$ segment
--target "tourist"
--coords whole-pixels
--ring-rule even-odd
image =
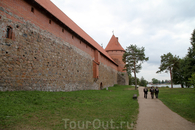
[[[153,100],[154,96],[154,90],[152,86],[150,90],[151,94],[151,97]]]
[[[148,99],[147,98],[148,90],[146,86],[145,87],[143,90],[144,92],[144,98]]]
[[[159,90],[158,87],[156,87],[155,91],[155,95],[157,99],[158,97]]]

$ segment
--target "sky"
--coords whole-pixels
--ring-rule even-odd
[[[195,0],[50,0],[59,8],[71,19],[80,27],[99,44],[106,48],[107,45],[113,34],[119,38],[119,42],[124,49],[132,44],[138,47],[144,47],[146,57],[150,57],[148,61],[143,63],[140,71],[137,75],[138,79],[142,77],[149,82],[151,82],[153,77],[159,80],[170,80],[170,76],[169,73],[156,73],[161,63],[161,55],[166,54],[170,52],[174,55],[178,56],[181,58],[185,57],[188,51],[188,48],[191,47],[190,41],[191,35],[195,27]]]

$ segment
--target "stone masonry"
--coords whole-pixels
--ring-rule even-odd
[[[1,74],[0,85],[1,83],[0,90],[3,91],[10,90],[8,91],[17,90],[31,90],[54,91],[69,91],[78,90],[95,89],[99,89],[98,83],[94,82],[93,76],[92,65],[92,58],[86,53],[72,45],[68,43],[63,41],[50,33],[40,29],[27,21],[22,21],[26,24],[15,23],[1,15],[0,26],[1,30],[6,30],[5,22],[6,23],[12,26],[15,36],[14,40],[11,39],[1,38],[0,43],[1,53],[0,76]],[[104,65],[100,65],[100,73],[106,73],[100,77],[103,81],[105,83],[105,87],[111,86],[117,83],[111,80],[116,79],[116,72],[110,68]],[[5,31],[0,33],[0,36],[3,37],[6,33]],[[115,73],[115,79],[113,74],[113,73]],[[19,26],[18,28],[15,26]]]
[[[98,67],[99,73],[99,78],[94,80],[93,75],[93,62],[94,58],[90,54],[75,46],[54,34],[48,31],[41,28],[32,22],[25,19],[14,14],[7,9],[0,6],[0,91],[8,91],[27,90],[50,91],[66,91],[87,90],[92,89],[96,90],[100,89],[100,84],[104,87],[112,86],[117,83],[118,74],[117,70],[101,62]],[[8,24],[12,29],[13,33],[11,38],[6,38],[7,28]]]

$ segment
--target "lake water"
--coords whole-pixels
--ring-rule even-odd
[[[169,86],[167,87],[171,88],[171,84],[166,84],[156,85],[152,85],[148,84],[147,87],[153,87],[151,86],[158,87],[164,87]],[[177,85],[173,85],[173,88],[181,88],[181,85],[179,84]]]

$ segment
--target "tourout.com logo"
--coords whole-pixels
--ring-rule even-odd
[[[94,119],[93,121],[72,121],[69,119],[62,119],[64,122],[65,123],[64,126],[65,129],[90,129],[88,128],[92,129],[90,128],[97,129],[124,129],[122,128],[129,129],[133,129],[134,124],[132,123],[134,122],[128,123],[130,122],[120,121],[119,123],[114,121],[112,118],[110,121],[102,121],[98,119]]]

